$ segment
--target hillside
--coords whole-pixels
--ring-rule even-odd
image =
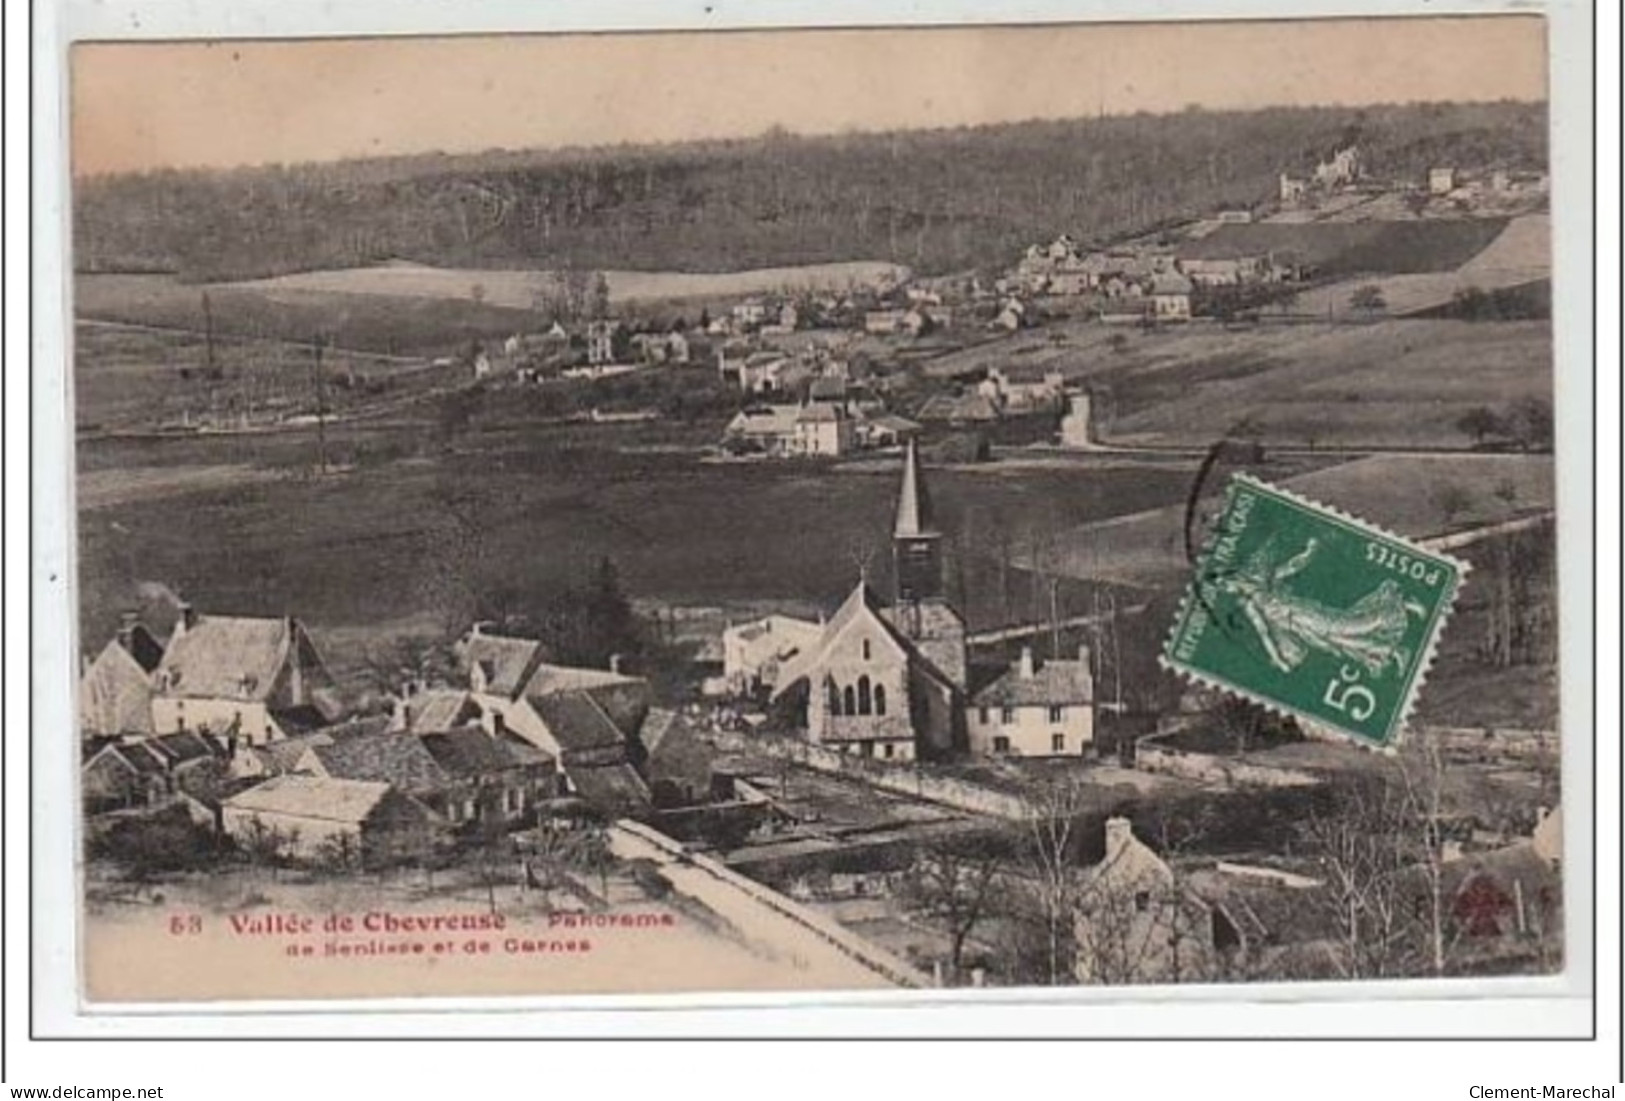
[[[461,156],[440,155],[216,172],[162,172],[80,180],[74,206],[75,264],[78,271],[167,271],[198,281],[244,279],[398,259],[453,268],[593,268],[689,271],[732,271],[869,258],[932,273],[1003,263],[1024,244],[1065,230],[1082,239],[1106,239],[1192,214],[1267,200],[1281,171],[1300,172],[1343,141],[1359,140],[1373,175],[1415,179],[1440,160],[1463,167],[1543,167],[1547,158],[1544,104],[1497,103],[1294,109],[1142,115],[900,133],[801,138],[778,133],[747,141]]]

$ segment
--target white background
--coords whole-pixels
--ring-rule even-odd
[[[1597,1043],[1130,1043],[1038,1044],[1015,1050],[944,1042],[903,1052],[871,1046],[688,1045],[620,1051],[598,1044],[387,1045],[360,1050],[338,1043],[27,1042],[31,1021],[40,1035],[167,1036],[673,1036],[1002,1036],[1565,1035],[1592,1031],[1589,1001],[1559,998],[1416,1000],[1405,987],[1336,991],[1336,1000],[1260,1003],[1261,991],[1182,991],[1178,1002],[930,1006],[785,997],[773,1006],[754,998],[645,999],[640,1010],[289,1013],[84,1017],[73,1014],[71,832],[68,789],[43,783],[74,750],[70,733],[66,497],[71,482],[62,410],[64,289],[58,259],[65,209],[60,55],[67,11],[48,7],[37,12],[34,78],[36,268],[29,270],[29,43],[19,4],[6,13],[5,573],[6,1079],[7,1085],[165,1085],[165,1097],[373,1094],[438,1097],[477,1091],[744,1091],[796,1097],[846,1088],[989,1096],[1017,1090],[1278,1096],[1468,1097],[1469,1086],[1602,1085],[1619,1078],[1619,302],[1619,10],[1610,2],[1598,14],[1597,223],[1590,227],[1591,78],[1586,5],[1565,0],[1543,8],[1552,14],[1555,215],[1558,225],[1559,516],[1582,537],[1563,546],[1564,628],[1573,629],[1597,608],[1598,939]],[[924,7],[905,3],[567,3],[541,13],[498,2],[350,1],[74,3],[71,22],[77,35],[285,34],[777,24],[924,22]],[[1019,21],[1063,18],[1489,11],[1505,5],[1406,3],[1324,4],[964,3],[933,4],[930,21]],[[1591,663],[1569,661],[1564,670],[1565,750],[1584,741]],[[1590,364],[1596,362],[1596,592],[1588,594],[1589,453],[1581,426],[1591,415]],[[27,737],[37,723],[45,813],[35,818],[39,874],[31,897]],[[1590,232],[1596,233],[1598,330],[1591,346]],[[30,1007],[29,899],[35,899],[35,998]],[[1580,878],[1583,848],[1571,837],[1571,878]],[[1573,759],[1565,758],[1566,788],[1577,787]]]

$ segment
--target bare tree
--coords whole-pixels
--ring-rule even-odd
[[[1047,976],[1049,985],[1063,984],[1072,969],[1063,959],[1063,950],[1070,936],[1077,882],[1079,829],[1081,819],[1088,807],[1088,788],[1075,774],[1063,773],[1049,776],[1030,793],[1027,800],[1031,810],[1026,825],[1026,847],[1045,929],[1047,948]]]
[[[958,982],[963,972],[964,948],[974,928],[988,913],[995,897],[999,871],[1005,864],[1005,849],[986,837],[970,840],[947,840],[920,847],[903,878],[900,892],[904,901],[948,936],[951,981]]]

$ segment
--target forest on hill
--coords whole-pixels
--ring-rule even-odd
[[[1064,231],[1083,241],[1104,241],[1175,219],[1273,198],[1279,172],[1310,172],[1317,160],[1348,141],[1358,141],[1371,176],[1418,181],[1430,165],[1544,169],[1547,161],[1546,106],[1541,103],[1503,102],[1151,114],[810,138],[775,131],[753,139],[668,145],[406,157],[223,170],[171,170],[81,178],[73,201],[75,266],[80,272],[161,271],[200,281],[247,278],[400,259],[446,266],[719,271],[855,259],[890,260],[929,274],[1006,263],[1023,245]]]

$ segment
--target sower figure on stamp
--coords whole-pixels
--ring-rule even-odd
[[[1426,616],[1426,610],[1414,601],[1407,601],[1397,583],[1390,578],[1346,610],[1333,608],[1289,591],[1283,583],[1308,565],[1318,548],[1318,541],[1311,537],[1302,551],[1277,567],[1272,540],[1259,549],[1237,574],[1221,579],[1220,586],[1238,597],[1248,622],[1257,634],[1272,665],[1289,674],[1315,649],[1357,662],[1374,677],[1380,676],[1391,663],[1402,674],[1411,657],[1400,644],[1408,628],[1407,615]]]

